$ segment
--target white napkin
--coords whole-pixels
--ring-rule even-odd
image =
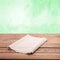
[[[17,52],[24,53],[32,53],[37,49],[45,42],[47,41],[47,38],[41,38],[35,37],[28,35],[27,35],[22,38],[13,43],[14,44],[9,45],[9,47]]]

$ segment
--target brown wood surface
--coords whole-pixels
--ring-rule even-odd
[[[45,37],[49,40],[41,46],[35,53],[30,55],[18,53],[8,48],[9,45],[21,38],[27,34],[0,34],[0,59],[59,59],[60,60],[60,34],[29,34],[36,37]]]

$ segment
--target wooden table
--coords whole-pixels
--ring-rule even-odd
[[[33,54],[29,55],[25,54],[17,53],[14,51],[9,49],[8,46],[22,37],[26,35],[27,34],[0,34],[0,59],[49,59],[47,60],[52,59],[59,59],[60,60],[60,34],[30,34],[30,35],[38,37],[46,37],[48,40],[46,43],[41,46],[41,48],[40,48]]]

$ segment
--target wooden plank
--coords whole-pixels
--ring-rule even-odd
[[[53,40],[50,42],[49,43],[49,39],[46,43],[41,46],[42,47],[60,47],[60,39],[59,41],[57,40]],[[0,40],[0,47],[7,47],[11,44],[17,40],[7,40],[3,41],[5,40]]]
[[[55,54],[51,53],[35,53],[32,55],[23,54],[17,53],[0,53],[0,59],[60,59],[60,53],[53,53]]]
[[[26,35],[24,34],[0,34],[0,40],[10,40],[8,39],[12,40],[21,38]]]
[[[36,52],[37,53],[60,53],[60,46],[59,48],[55,47],[49,47],[45,48],[47,47],[41,47],[43,48],[39,48]]]
[[[48,43],[41,46],[42,47],[60,47],[60,43]]]
[[[15,53],[15,51],[11,50],[13,49],[5,48],[0,48],[0,53]]]
[[[16,39],[17,37],[17,39],[22,37],[26,35],[27,34],[0,34],[0,40],[12,39]],[[55,37],[60,38],[60,34],[30,34],[30,35],[38,37],[45,37],[50,38],[48,37],[53,38],[57,38]]]
[[[57,47],[53,48],[52,47],[50,48],[40,48],[34,53],[60,53],[60,48],[55,48]],[[0,53],[17,53],[11,49],[5,48],[0,48]]]
[[[26,35],[27,34],[0,34],[0,59],[60,59],[60,34],[30,34],[30,35],[38,37],[45,37],[49,40],[40,47],[42,48],[40,48],[33,54],[29,55],[25,54],[17,53],[15,51],[11,50],[8,49],[8,46],[22,37]]]
[[[0,47],[8,47],[9,45],[16,41],[16,40],[20,39],[21,37],[25,36],[22,34],[22,35],[20,35],[18,34],[18,35],[12,35],[12,36],[11,35],[0,35],[1,38],[0,38]],[[58,35],[32,35],[37,37],[38,36],[39,37],[45,36],[46,37],[47,36],[48,41],[44,45],[42,45],[42,47],[60,47],[60,37],[55,37],[55,36],[58,36]],[[17,36],[20,36],[17,38]],[[8,36],[9,38],[6,37]],[[3,38],[5,36],[5,38]],[[12,37],[12,36],[14,36]],[[59,35],[60,36],[60,35]],[[53,37],[54,36],[54,37]],[[5,39],[6,38],[6,39]]]

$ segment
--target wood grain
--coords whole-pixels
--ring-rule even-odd
[[[8,48],[9,45],[21,38],[27,34],[0,34],[0,59],[59,59],[60,60],[60,34],[29,34],[36,37],[45,37],[49,40],[41,46],[35,53],[30,55],[24,54],[19,53],[12,50]]]

